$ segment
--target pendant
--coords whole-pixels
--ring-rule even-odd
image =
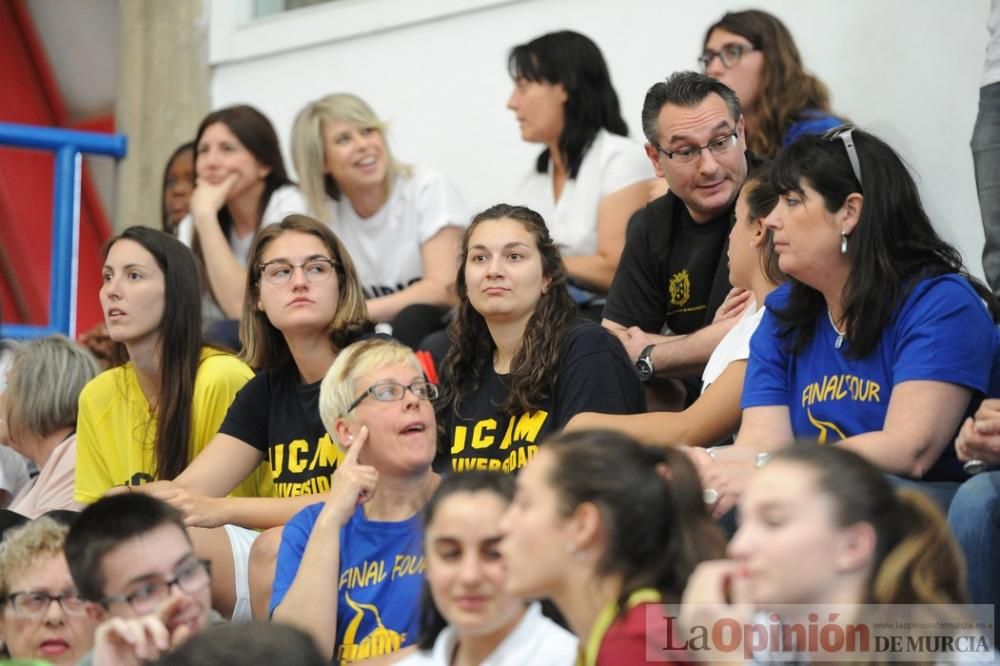
[[[839,350],[843,344],[844,336],[843,334],[838,334],[838,335],[835,341],[835,348]]]

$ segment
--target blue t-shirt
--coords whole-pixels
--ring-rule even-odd
[[[844,124],[843,119],[828,113],[814,109],[807,109],[802,112],[799,117],[786,131],[782,138],[781,147],[786,148],[800,138],[809,135],[821,135],[829,130]]]
[[[835,345],[838,337],[825,311],[819,316],[812,339],[800,353],[792,355],[789,350],[793,335],[778,336],[780,324],[773,312],[787,306],[791,283],[778,287],[766,300],[767,311],[751,340],[750,355],[740,407],[788,405],[794,436],[832,443],[848,437],[882,429],[894,385],[910,380],[928,380],[946,382],[969,388],[976,394],[969,408],[970,413],[987,390],[998,345],[997,330],[984,304],[968,282],[959,275],[949,274],[920,281],[907,296],[872,353],[861,359],[848,358],[849,344],[845,339],[840,350]],[[931,479],[963,478],[951,444],[924,478]]]
[[[364,514],[363,507],[358,507],[351,519],[341,528],[339,586],[334,663],[344,663],[390,653],[418,641],[420,604],[424,578],[423,534],[419,514],[400,522],[369,521]],[[319,503],[303,508],[284,526],[270,604],[270,613],[280,604],[296,576],[307,542],[323,505]]]

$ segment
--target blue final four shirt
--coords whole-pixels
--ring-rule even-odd
[[[819,315],[813,337],[802,351],[793,355],[789,348],[794,334],[780,337],[781,323],[773,313],[787,306],[791,284],[780,286],[766,300],[767,312],[751,340],[750,355],[741,402],[741,408],[787,405],[790,411],[792,429],[796,437],[815,439],[822,444],[882,429],[893,387],[908,380],[928,380],[956,384],[972,390],[975,396],[968,409],[971,414],[989,385],[992,365],[998,348],[997,329],[982,300],[965,279],[954,273],[922,280],[912,289],[885,331],[874,352],[859,360],[848,356],[849,344],[845,339],[840,349],[836,348],[837,336],[826,312]],[[963,476],[951,444],[924,478],[931,479],[959,479]]]
[[[330,573],[339,576],[339,586],[334,663],[344,664],[390,653],[418,641],[420,605],[424,576],[423,536],[419,514],[403,521],[393,522],[369,521],[364,514],[363,507],[359,506],[340,532],[340,571]],[[284,526],[270,604],[271,613],[280,604],[295,578],[307,543],[323,505],[318,503],[301,510]]]

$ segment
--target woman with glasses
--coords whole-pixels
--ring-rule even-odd
[[[581,305],[609,289],[625,242],[626,225],[631,215],[648,202],[654,176],[640,146],[630,140],[604,57],[596,44],[584,35],[571,31],[559,31],[541,36],[513,48],[508,57],[508,72],[515,86],[506,106],[515,113],[523,140],[545,146],[514,198],[540,213],[548,223],[554,242],[560,247],[568,276],[586,291],[570,291]]]
[[[292,133],[293,159],[313,215],[330,225],[353,257],[364,289],[370,319],[391,324],[393,336],[415,348],[422,338],[443,328],[442,318],[453,304],[453,267],[462,230],[468,219],[468,209],[456,189],[444,177],[427,167],[402,165],[392,154],[386,136],[386,125],[365,101],[352,94],[337,93],[310,103],[297,114]]]
[[[972,412],[988,388],[997,342],[994,301],[988,289],[966,273],[957,251],[938,236],[922,206],[915,182],[903,161],[889,145],[865,131],[843,127],[822,137],[803,137],[777,157],[770,177],[780,200],[766,223],[772,232],[780,269],[792,279],[766,299],[767,312],[753,338],[742,400],[743,418],[735,447],[774,449],[800,437],[853,450],[899,480],[921,480],[917,487],[933,495],[945,509],[963,474],[952,443],[964,417]],[[717,513],[728,509],[753,466],[716,479],[719,465],[705,463],[703,485],[722,494]]]
[[[170,483],[158,483],[142,488],[182,510],[190,526],[226,529],[203,531],[198,553],[211,559],[217,575],[213,580],[213,600],[220,612],[246,618],[250,610],[250,592],[247,587],[249,551],[260,531],[280,526],[314,499],[308,496],[329,491],[333,474],[341,457],[322,422],[317,407],[320,381],[343,348],[370,331],[361,285],[349,255],[329,227],[307,216],[292,215],[261,230],[251,247],[241,334],[245,357],[259,371],[234,400],[215,436],[199,457]],[[250,499],[225,497],[261,463],[268,463],[274,486],[273,496]],[[280,533],[274,532],[261,543],[263,612],[273,570],[273,559]]]
[[[777,17],[759,9],[727,13],[707,30],[703,42],[703,53],[698,59],[704,73],[724,83],[736,93],[740,100],[746,123],[747,145],[757,156],[772,157],[801,136],[821,133],[844,122],[831,113],[828,89],[819,79],[805,71],[799,52],[789,31]]]
[[[318,409],[326,428],[343,455],[326,497],[297,513],[284,527],[270,604],[273,620],[299,627],[311,633],[325,658],[342,664],[385,655],[415,642],[419,631],[419,608],[424,579],[424,561],[420,513],[441,479],[430,467],[435,456],[437,432],[432,401],[437,395],[437,386],[426,381],[420,364],[408,348],[392,340],[376,338],[356,343],[341,352],[322,381]]]
[[[580,317],[567,289],[567,278],[560,255],[541,215],[525,207],[499,204],[475,215],[463,239],[461,261],[456,280],[459,302],[457,317],[449,329],[451,346],[443,366],[444,395],[438,410],[453,471],[484,469],[514,472],[526,464],[547,434],[560,430],[574,414],[586,411],[631,415],[645,410],[644,397],[637,376],[620,343],[607,330]]]
[[[0,635],[8,657],[19,660],[37,660],[59,666],[76,664],[91,648],[97,621],[87,610],[87,604],[78,593],[70,574],[63,548],[68,528],[47,516],[7,531],[0,547],[0,619]]]

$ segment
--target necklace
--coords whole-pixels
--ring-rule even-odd
[[[841,349],[846,332],[847,331],[841,331],[837,326],[832,316],[832,313],[828,310],[828,318],[831,326],[837,334],[837,337],[835,341],[834,345],[836,349]]]

